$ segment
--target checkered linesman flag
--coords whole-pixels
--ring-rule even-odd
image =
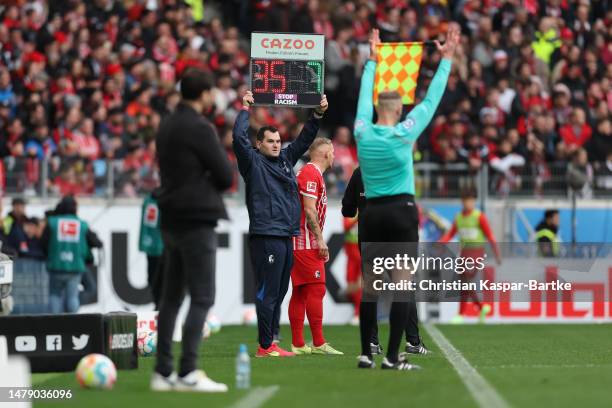
[[[401,43],[382,43],[377,46],[377,66],[375,75],[374,92],[373,99],[376,106],[378,102],[378,94],[385,91],[398,91],[402,97],[402,103],[406,105],[414,104],[417,81],[423,53],[423,42],[403,42]]]

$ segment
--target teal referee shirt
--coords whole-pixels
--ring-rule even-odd
[[[368,60],[365,65],[362,77],[354,132],[357,144],[358,157],[363,179],[366,197],[371,198],[404,194],[414,194],[413,145],[431,120],[444,92],[450,71],[451,61],[447,59],[442,59],[435,75],[428,89],[425,99],[411,110],[403,121],[394,126],[383,126],[372,123],[374,110],[373,101],[373,91],[376,62]]]

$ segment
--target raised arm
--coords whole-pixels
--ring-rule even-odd
[[[325,95],[323,95],[319,106],[315,110],[303,127],[297,139],[284,149],[285,154],[292,165],[295,165],[299,159],[303,156],[317,135],[319,128],[319,121],[323,116],[328,107],[328,103]]]
[[[356,135],[367,125],[372,123],[374,110],[373,101],[373,94],[375,74],[377,62],[377,46],[380,42],[379,33],[378,29],[373,29],[370,36],[370,56],[364,65],[364,69],[361,80],[355,124],[355,131]]]
[[[255,102],[251,91],[247,91],[246,95],[243,98],[243,108],[238,115],[235,122],[233,130],[233,138],[232,145],[237,159],[239,170],[242,176],[245,177],[252,163],[255,152],[248,135],[249,121],[249,107]]]
[[[403,122],[398,125],[403,128],[405,134],[412,140],[416,140],[431,121],[444,93],[452,64],[451,59],[460,40],[460,33],[458,28],[451,26],[448,32],[446,42],[442,47],[436,40],[436,46],[441,53],[443,58],[440,63],[423,101],[415,106]]]

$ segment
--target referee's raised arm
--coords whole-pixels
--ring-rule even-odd
[[[364,65],[364,69],[361,80],[358,102],[355,125],[355,136],[361,136],[361,131],[372,124],[373,116],[374,112],[373,97],[374,82],[377,60],[377,45],[380,43],[379,30],[374,28],[371,33],[369,41],[370,45],[370,56]]]

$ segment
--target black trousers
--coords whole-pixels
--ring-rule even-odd
[[[163,273],[163,286],[158,317],[158,343],[156,371],[165,376],[170,375],[173,370],[172,339],[177,315],[187,289],[191,299],[189,310],[183,327],[182,338],[182,354],[179,367],[179,375],[184,376],[197,368],[198,350],[202,337],[202,332],[207,314],[214,302],[215,292],[215,273],[217,238],[213,225],[206,225],[185,231],[171,230],[162,229],[162,236],[165,247],[165,257]]]
[[[291,269],[293,265],[293,246],[291,237],[279,237],[256,235],[250,235],[249,240],[250,254],[256,282],[256,307],[258,323],[258,340],[261,348],[267,348],[273,343],[273,337],[279,326],[281,304],[289,288]]]
[[[405,194],[401,195],[369,199],[361,219],[363,224],[361,241],[369,245],[373,243],[408,242],[418,242],[418,213],[413,196]],[[409,295],[405,301],[392,301],[390,316],[390,333],[387,351],[387,358],[393,362],[397,360],[399,346],[404,333],[409,341],[414,344],[418,344],[419,340],[417,307],[413,295]],[[360,310],[360,327],[362,350],[363,355],[371,356],[370,342],[377,339],[377,298],[367,294],[367,283],[373,279],[372,272],[365,266],[362,270],[364,275],[364,293]],[[364,262],[367,262],[368,253],[364,253]],[[384,245],[378,246],[384,249]]]
[[[162,289],[163,275],[163,253],[162,256],[155,256],[147,255],[147,281],[149,289],[151,292],[152,298],[155,306],[155,310],[159,310]]]

